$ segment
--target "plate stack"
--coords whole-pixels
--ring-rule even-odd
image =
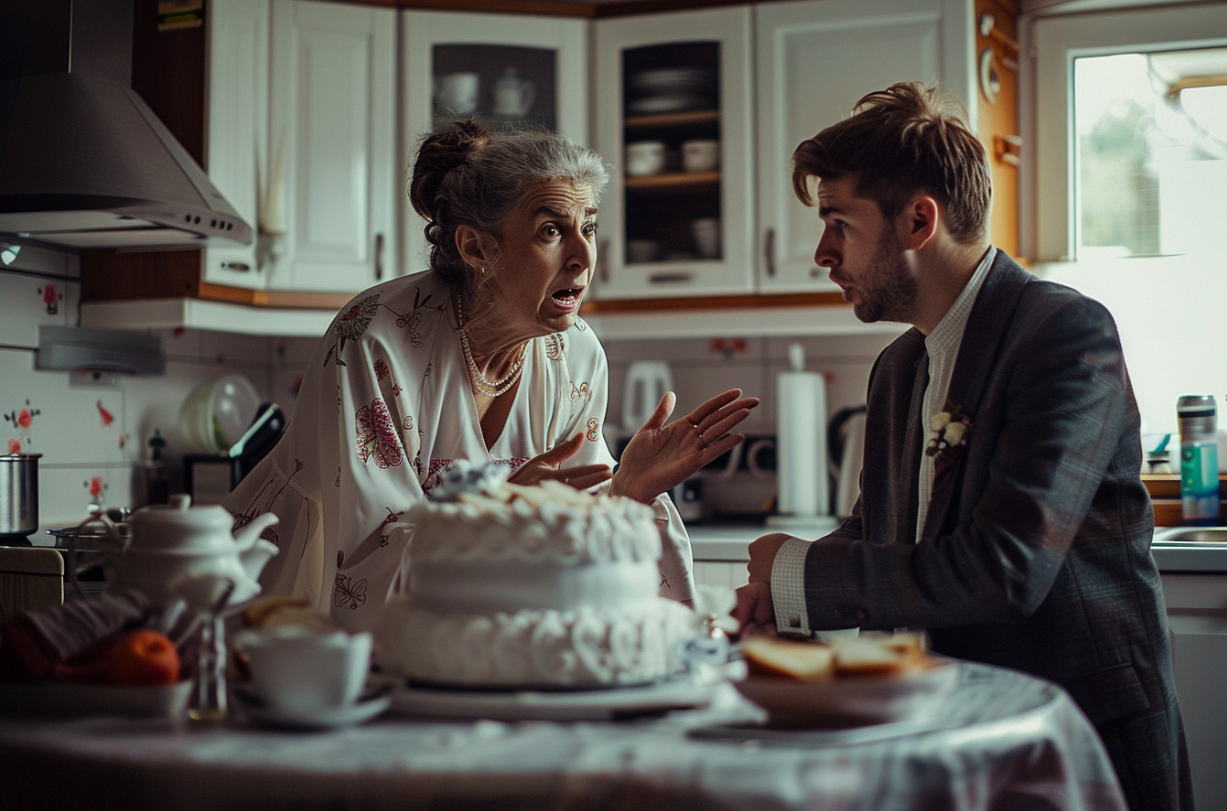
[[[630,84],[635,96],[628,105],[628,115],[648,115],[716,107],[711,96],[714,84],[712,71],[698,67],[675,67],[641,71],[633,75]]]

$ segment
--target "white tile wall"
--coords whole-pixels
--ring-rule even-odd
[[[806,369],[824,373],[827,379],[827,414],[814,416],[824,424],[832,413],[844,406],[864,402],[870,368],[877,355],[895,337],[888,335],[861,335],[841,337],[809,337],[794,340],[722,338],[725,346],[744,343],[745,349],[729,352],[715,348],[712,341],[682,340],[665,342],[631,341],[610,342],[605,345],[610,365],[610,404],[607,419],[610,439],[623,435],[621,422],[623,385],[627,369],[634,360],[663,360],[669,363],[679,401],[673,416],[681,416],[708,398],[730,388],[741,388],[747,396],[758,396],[762,403],[743,424],[746,432],[769,433],[775,429],[775,376],[788,367],[788,346],[799,341],[806,350]]]
[[[9,266],[0,265],[0,413],[11,417],[0,421],[0,453],[9,452],[10,442],[17,442],[23,452],[39,453],[40,524],[47,526],[75,523],[86,515],[87,505],[100,500],[106,506],[132,506],[140,500],[139,464],[145,457],[147,440],[157,428],[167,440],[166,456],[173,489],[181,484],[180,458],[186,447],[178,428],[178,412],[191,389],[226,373],[238,372],[248,376],[263,399],[273,399],[274,386],[297,375],[290,370],[305,359],[296,341],[288,341],[285,356],[276,356],[273,340],[195,331],[157,331],[167,357],[167,373],[161,376],[107,375],[97,382],[67,372],[35,370],[34,363],[40,325],[74,326],[78,323],[79,263],[75,254],[25,246]],[[55,285],[56,312],[50,314],[42,296],[47,284]],[[275,400],[284,407],[293,403],[291,395],[278,393]],[[31,411],[28,427],[20,425],[22,408]]]

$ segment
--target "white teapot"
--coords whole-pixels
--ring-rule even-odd
[[[259,537],[263,529],[278,522],[278,517],[270,512],[259,515],[233,533],[234,517],[220,505],[192,506],[189,495],[173,495],[169,504],[148,506],[135,512],[128,521],[128,538],[123,538],[114,525],[110,525],[112,542],[121,550],[106,568],[107,580],[112,588],[134,588],[145,592],[154,606],[165,607],[178,597],[171,584],[181,577],[208,574],[233,580],[236,585],[228,602],[238,603],[255,597],[260,591],[258,576],[269,559],[279,551],[276,545]]]

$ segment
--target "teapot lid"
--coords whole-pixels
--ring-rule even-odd
[[[161,547],[189,545],[193,547],[200,545],[216,547],[219,543],[227,547],[233,544],[232,530],[234,518],[226,509],[219,505],[191,506],[191,496],[184,494],[171,495],[168,504],[146,506],[135,512],[129,520],[133,546],[144,547],[150,545]]]

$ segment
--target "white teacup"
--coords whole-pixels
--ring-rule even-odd
[[[301,626],[286,626],[271,629],[243,631],[236,636],[236,647],[247,655],[254,687],[266,704],[272,709],[299,713],[331,709],[351,704],[360,696],[368,674],[372,647],[372,638],[369,632],[350,635],[343,631],[322,632]]]
[[[720,257],[720,237],[719,220],[715,218],[704,218],[693,221],[692,226],[692,231],[698,256],[704,259],[714,259]]]
[[[626,173],[630,176],[646,176],[660,173],[665,168],[666,148],[664,142],[654,141],[642,141],[630,143],[626,147]]]
[[[480,74],[472,72],[460,72],[446,75],[436,79],[436,98],[439,105],[446,110],[456,114],[468,114],[477,110],[479,99]]]
[[[719,161],[719,142],[715,140],[694,140],[682,142],[682,168],[687,172],[711,171],[717,168]]]

